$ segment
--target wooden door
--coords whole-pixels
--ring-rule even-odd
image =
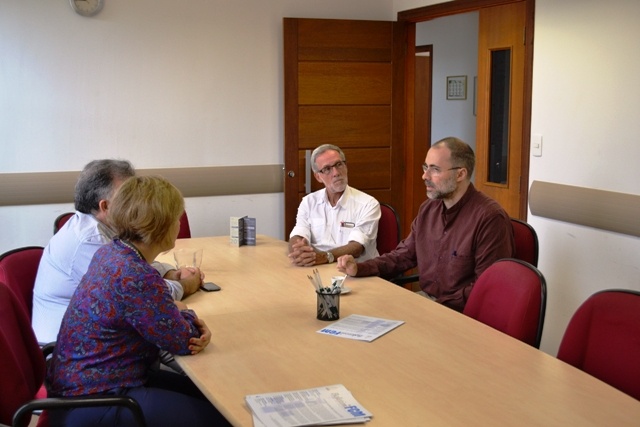
[[[394,49],[394,43],[399,43],[398,27],[394,22],[284,18],[285,162],[285,240],[293,228],[299,203],[304,195],[322,188],[308,168],[307,159],[313,149],[326,142],[341,147],[347,157],[349,184],[392,206],[402,212],[403,170],[402,131],[393,126],[393,94],[403,95],[403,76],[396,64],[402,64],[401,49]]]
[[[426,188],[422,176],[422,166],[431,143],[432,70],[432,63],[433,45],[417,46],[414,61],[414,77],[415,85],[414,92],[413,137],[406,149],[407,159],[410,159],[405,176],[408,198],[405,203],[407,210],[403,223],[404,237],[409,233],[412,221],[417,215],[419,208],[426,199]]]
[[[522,180],[527,180],[523,165],[524,126],[523,121],[526,109],[524,96],[525,80],[525,40],[526,2],[509,4],[481,9],[479,13],[478,90],[477,97],[476,166],[475,183],[476,187],[500,203],[511,216],[518,218],[523,217],[521,210],[523,204],[521,198],[527,195],[521,191]]]

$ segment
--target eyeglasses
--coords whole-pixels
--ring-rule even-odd
[[[443,170],[437,166],[429,166],[425,163],[426,164],[422,164],[422,169],[424,173],[428,173],[432,176],[438,176],[442,173],[447,171],[459,169],[462,169],[462,167],[454,167],[444,170]]]
[[[346,160],[342,161],[338,161],[332,165],[326,166],[318,171],[318,172],[323,174],[325,175],[329,175],[333,169],[334,168],[338,169],[339,170],[343,170],[346,166]]]

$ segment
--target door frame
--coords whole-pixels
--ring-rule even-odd
[[[409,139],[405,151],[406,159],[412,159],[411,163],[407,162],[404,177],[405,181],[407,198],[405,198],[405,218],[412,220],[416,217],[420,207],[425,199],[425,190],[424,183],[417,171],[421,170],[428,148],[432,143],[431,139],[433,92],[432,84],[433,78],[433,44],[416,46],[416,54],[413,59],[414,63],[412,70],[414,74],[413,80],[414,84],[413,100],[412,127],[413,137]],[[409,232],[411,222],[406,222],[402,227],[406,236]]]
[[[522,143],[521,159],[522,173],[520,184],[520,203],[518,219],[527,220],[531,120],[532,88],[533,52],[535,0],[457,0],[398,12],[397,19],[399,25],[406,35],[405,67],[404,126],[404,147],[413,144],[415,130],[413,120],[415,84],[414,80],[415,54],[415,24],[441,17],[477,11],[483,8],[522,2],[526,2],[525,35],[525,64],[524,77]],[[404,230],[410,230],[410,225],[413,218],[408,218],[409,209],[404,209],[404,216],[401,220]],[[410,165],[414,163],[414,159],[406,158],[405,164]],[[408,194],[404,194],[405,198],[412,196]]]

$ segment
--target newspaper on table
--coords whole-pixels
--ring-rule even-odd
[[[368,422],[373,415],[363,407],[342,384],[332,385],[302,390],[250,395],[246,396],[246,401],[253,414],[254,427],[290,427],[314,425],[325,425]]]
[[[329,335],[339,337],[370,342],[403,324],[405,321],[391,320],[353,314],[327,326],[316,332]]]

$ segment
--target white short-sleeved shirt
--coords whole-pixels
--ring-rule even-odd
[[[296,225],[290,233],[290,237],[299,236],[306,238],[313,247],[321,251],[327,251],[348,244],[351,240],[363,244],[364,250],[358,259],[359,262],[377,257],[378,253],[376,246],[379,219],[381,215],[379,202],[368,194],[348,186],[335,206],[331,206],[326,195],[326,189],[319,190],[305,196],[302,200],[297,213]]]
[[[39,266],[34,287],[32,323],[38,342],[45,343],[56,341],[58,332],[65,312],[72,296],[88,268],[90,262],[98,248],[112,240],[113,232],[97,220],[93,215],[77,212],[67,222],[51,239],[44,251]],[[183,295],[183,289],[181,284],[175,281],[165,280],[173,298],[179,300]],[[153,266],[162,276],[174,266],[153,262]]]

